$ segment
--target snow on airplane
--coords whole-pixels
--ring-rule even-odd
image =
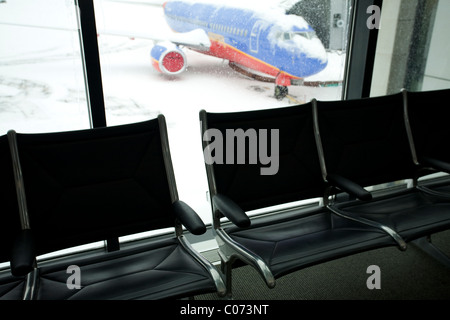
[[[323,45],[312,28],[302,17],[295,15],[288,15],[279,10],[267,11],[261,11],[237,6],[185,0],[186,1],[168,1],[163,4],[164,16],[169,26],[175,33],[176,38],[169,41],[157,42],[151,51],[152,63],[156,70],[164,74],[173,75],[179,74],[186,70],[187,64],[186,56],[180,46],[184,46],[195,51],[227,60],[233,68],[257,79],[265,81],[273,81],[275,85],[275,97],[280,100],[288,94],[288,86],[302,84],[303,79],[322,71],[327,65],[327,54]]]

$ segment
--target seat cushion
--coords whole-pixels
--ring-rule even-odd
[[[416,189],[409,189],[399,193],[379,197],[369,202],[352,201],[354,202],[340,204],[336,207],[352,215],[359,216],[379,222],[391,228],[400,234],[404,240],[409,241],[427,235],[444,230],[450,227],[450,199],[446,199],[428,195]]]
[[[239,230],[235,228],[231,228],[227,231],[233,239],[261,257],[269,267],[275,278],[310,265],[321,262],[379,247],[395,245],[394,241],[383,232],[339,217],[324,209],[309,215],[283,221],[279,223],[269,222],[262,224],[254,223],[251,228]]]
[[[97,255],[78,260],[72,259],[46,267],[40,269],[40,281],[37,299],[62,299],[103,300],[110,299],[114,300],[137,299],[158,299],[188,296],[200,293],[213,292],[217,289],[208,273],[179,243],[177,239],[170,239],[133,249],[125,249],[115,252]],[[80,269],[81,289],[68,289],[67,282],[70,275],[66,272],[69,265],[77,265]]]
[[[24,288],[25,278],[21,277],[16,277],[12,276],[9,269],[7,269],[0,272],[0,300],[21,300],[24,292]]]

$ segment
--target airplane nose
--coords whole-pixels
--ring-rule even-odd
[[[308,73],[311,75],[315,74],[325,69],[328,64],[328,54],[326,50],[320,41],[311,47],[311,51],[307,53],[306,59],[305,60],[306,68],[308,69]]]
[[[301,78],[305,78],[311,76],[320,72],[325,69],[328,64],[328,60],[326,56],[315,56],[309,57],[304,55],[297,60],[296,69],[297,75]]]
[[[290,69],[290,74],[298,78],[305,78],[324,70],[328,63],[328,55],[322,43],[318,38],[305,40],[301,38],[296,39],[303,41],[293,42],[290,50],[286,51],[290,57],[289,62],[285,63],[286,67],[286,71]]]

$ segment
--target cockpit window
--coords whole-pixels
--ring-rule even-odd
[[[285,32],[280,35],[282,39],[288,41],[288,40],[292,40],[295,36],[301,36],[307,39],[312,39],[316,36],[315,32],[311,31],[306,32],[304,31],[300,32]]]
[[[284,41],[286,41],[293,40],[296,36],[300,36],[307,39],[312,39],[316,37],[316,33],[313,31],[300,31],[294,32],[291,31],[287,32],[279,32],[277,37]]]
[[[309,32],[296,32],[292,33],[295,35],[299,35],[308,39],[312,39],[316,37],[316,36],[315,32],[311,31],[307,31]]]

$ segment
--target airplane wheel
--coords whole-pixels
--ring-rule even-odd
[[[276,87],[275,85],[275,97],[277,100],[281,100],[287,96],[288,92],[288,88],[285,86],[281,86],[277,85]]]

